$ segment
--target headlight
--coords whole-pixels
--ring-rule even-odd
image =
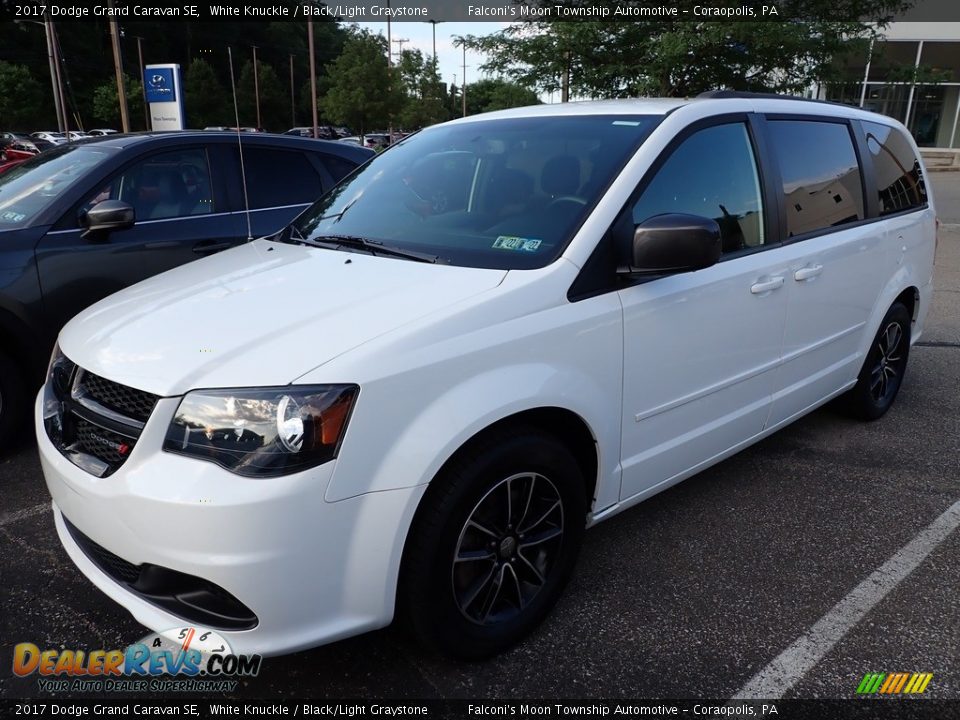
[[[325,385],[256,389],[210,390],[190,392],[182,400],[167,432],[163,450],[213,462],[236,474],[251,477],[274,477],[301,471],[335,458],[359,388],[355,385]]]
[[[43,417],[48,420],[56,418],[57,425],[59,425],[59,415],[61,411],[61,402],[69,397],[73,377],[76,367],[61,351],[57,343],[53,350],[48,366],[46,378],[46,385],[43,395]]]

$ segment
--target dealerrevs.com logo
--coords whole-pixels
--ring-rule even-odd
[[[193,627],[184,627],[151,634],[121,650],[42,649],[32,642],[18,643],[14,648],[13,671],[16,677],[38,676],[39,690],[49,692],[120,692],[163,691],[232,692],[236,686],[238,677],[255,677],[259,672],[262,660],[260,655],[234,654],[226,640],[215,631]]]

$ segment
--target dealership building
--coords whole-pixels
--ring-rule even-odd
[[[960,22],[897,22],[889,25],[883,32],[883,36],[845,62],[842,82],[819,86],[818,98],[848,103],[896,118],[908,127],[921,148],[960,148]]]

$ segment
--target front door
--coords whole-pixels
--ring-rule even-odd
[[[44,297],[45,312],[52,327],[59,328],[75,315],[93,303],[123,288],[164,271],[241,242],[246,236],[245,228],[241,229],[240,217],[223,211],[224,195],[214,190],[216,177],[212,175],[206,147],[195,146],[155,153],[130,165],[91,191],[80,206],[71,209],[39,243],[36,250],[37,266]],[[85,211],[107,198],[120,200],[134,206],[136,221],[132,228],[85,238],[78,218]]]
[[[686,213],[715,219],[720,227],[724,252],[720,262],[709,268],[651,280],[620,291],[624,312],[624,396],[622,426],[622,499],[654,492],[656,487],[688,475],[707,462],[733,450],[762,431],[770,406],[786,316],[786,279],[788,268],[779,245],[772,243],[755,147],[747,118],[742,121],[721,121],[693,131],[676,145],[643,188],[632,208],[634,224],[663,213]]]

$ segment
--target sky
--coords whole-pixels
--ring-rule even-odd
[[[441,79],[448,85],[454,82],[454,74],[458,86],[462,84],[464,58],[462,48],[454,47],[454,37],[468,35],[482,36],[494,33],[502,29],[508,23],[480,22],[441,22],[436,25],[436,48]],[[394,42],[393,51],[398,55],[400,46],[396,41],[403,38],[409,40],[402,45],[403,50],[418,49],[427,57],[433,53],[433,26],[426,22],[405,22],[391,23],[391,36]],[[486,60],[483,56],[475,52],[468,50],[466,54],[466,72],[468,84],[481,78],[482,74],[478,67]],[[359,22],[359,26],[367,28],[386,37],[387,33],[387,22]]]

